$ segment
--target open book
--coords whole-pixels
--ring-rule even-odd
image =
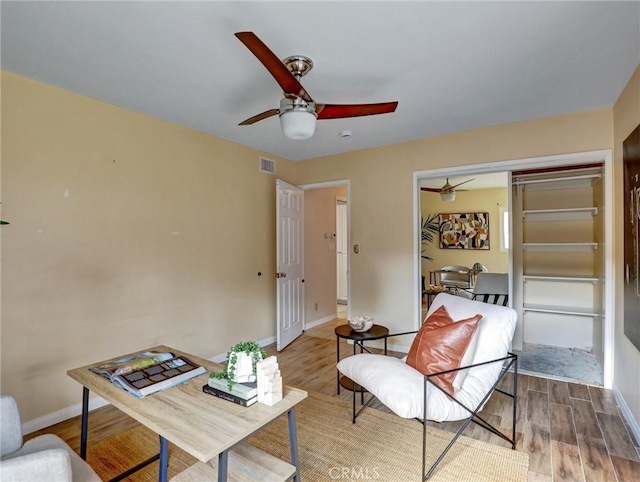
[[[144,352],[134,355],[119,359],[91,368],[92,371],[105,377],[113,383],[140,398],[152,393],[177,385],[197,376],[207,373],[206,368],[194,364],[182,356],[176,356],[172,353],[166,352]]]

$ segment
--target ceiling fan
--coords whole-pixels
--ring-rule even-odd
[[[456,188],[461,185],[475,180],[476,179],[469,179],[460,183],[453,185],[449,184],[449,178],[446,178],[445,184],[440,188],[421,187],[421,190],[431,192],[439,193],[443,202],[451,202],[455,200]],[[462,189],[458,191],[463,191]]]
[[[282,130],[285,136],[292,139],[306,139],[311,137],[314,133],[317,120],[367,116],[395,112],[398,102],[391,102],[368,104],[326,104],[316,103],[310,95],[299,82],[300,78],[309,72],[313,66],[312,60],[302,55],[290,56],[281,61],[253,32],[239,32],[234,35],[251,51],[266,68],[283,90],[284,96],[278,109],[271,109],[244,120],[238,125],[250,125],[261,120],[277,115],[279,116]]]

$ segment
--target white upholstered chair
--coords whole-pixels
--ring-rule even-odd
[[[0,482],[26,482],[45,481],[49,482],[68,481],[97,482],[102,481],[88,464],[84,461],[60,438],[52,434],[47,434],[36,437],[23,444],[20,416],[15,398],[3,394],[0,398]]]
[[[429,478],[446,453],[468,425],[473,422],[506,440],[515,448],[515,433],[517,380],[517,356],[509,352],[516,324],[516,313],[512,308],[476,301],[443,293],[436,296],[430,307],[427,317],[444,305],[452,320],[459,320],[481,314],[482,318],[478,326],[475,337],[469,347],[458,371],[466,371],[466,377],[453,383],[455,390],[452,398],[431,380],[436,374],[424,375],[401,359],[389,356],[366,353],[345,358],[337,364],[338,370],[353,381],[355,385],[365,388],[372,396],[356,411],[356,391],[353,398],[353,424],[361,412],[376,398],[396,414],[404,418],[414,418],[423,423],[423,479]],[[426,473],[426,425],[423,420],[439,422],[465,420],[449,445]],[[494,390],[513,398],[513,412],[512,439],[508,437],[491,425],[478,414]],[[509,369],[514,371],[513,393],[509,393],[496,388]]]

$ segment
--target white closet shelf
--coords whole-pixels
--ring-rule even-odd
[[[522,243],[523,250],[536,251],[594,251],[598,248],[598,243],[570,243],[566,242],[564,243]]]
[[[592,317],[600,317],[601,315],[595,312],[593,308],[585,308],[571,307],[559,306],[543,305],[525,304],[522,308],[524,312],[532,312],[545,313]]]
[[[579,276],[557,275],[548,274],[540,275],[531,275],[523,274],[523,281],[535,281],[570,282],[580,282],[598,284],[600,281],[600,279],[596,277],[586,276]]]
[[[528,176],[518,176],[512,184],[521,186],[529,191],[565,189],[589,187],[594,186],[601,178],[601,173],[594,173],[592,174],[586,174],[571,176],[565,176],[542,178],[528,178]]]
[[[584,208],[550,209],[540,210],[523,210],[523,216],[526,220],[535,221],[573,220],[589,219],[598,214],[598,207],[586,207]]]

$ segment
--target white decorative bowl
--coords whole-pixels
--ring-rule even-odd
[[[365,332],[369,330],[373,326],[374,322],[374,318],[367,316],[359,315],[352,318],[348,320],[348,322],[353,331],[360,332]]]

